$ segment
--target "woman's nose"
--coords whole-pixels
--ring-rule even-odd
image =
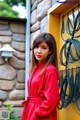
[[[41,52],[41,49],[40,46],[37,50],[37,52]]]

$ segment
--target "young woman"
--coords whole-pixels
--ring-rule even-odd
[[[57,114],[56,107],[58,106],[59,100],[58,78],[59,79],[57,68],[57,58],[56,45],[54,37],[51,34],[47,33],[40,33],[42,34],[38,35],[36,39],[34,40],[32,48],[32,55],[30,71],[30,76],[28,82],[28,95],[27,99],[21,104],[25,107],[24,108],[22,115],[22,119],[20,120],[57,120]]]

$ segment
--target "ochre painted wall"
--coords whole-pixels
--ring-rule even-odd
[[[60,50],[62,46],[64,43],[61,37],[61,31],[60,33],[61,29],[61,23],[62,15],[66,13],[73,8],[74,8],[75,4],[73,7],[72,5],[66,6],[65,4],[63,5],[62,6],[57,8],[57,6],[55,10],[53,6],[53,11],[51,7],[51,10],[49,10],[48,15],[48,32],[50,33],[55,37],[57,45],[58,57],[58,62],[59,70],[65,69],[64,68],[61,64],[60,66],[59,58]],[[80,113],[75,106],[74,103],[72,103],[66,108],[64,108],[60,110],[58,110],[58,120],[80,120]],[[75,66],[80,65],[80,61],[76,62],[76,64],[73,64],[68,67],[71,67]],[[71,36],[65,36],[65,38],[66,38]],[[67,8],[67,9],[65,12],[65,8]],[[65,21],[66,23],[66,19],[65,17]],[[59,10],[60,8],[60,12]]]

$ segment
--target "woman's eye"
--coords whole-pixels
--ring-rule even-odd
[[[39,49],[37,48],[43,49],[47,49],[47,47],[43,46],[35,46],[34,49]]]
[[[35,48],[38,48],[38,46],[35,46]]]
[[[45,49],[47,48],[43,47],[41,48]]]
[[[48,49],[44,46],[42,46],[42,49]]]

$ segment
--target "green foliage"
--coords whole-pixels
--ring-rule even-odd
[[[15,115],[15,112],[17,111],[13,110],[12,109],[14,105],[9,105],[8,102],[5,102],[4,104],[8,112],[10,112],[10,116],[9,120],[19,120],[19,117]],[[4,120],[2,119],[0,119],[0,120]]]
[[[17,6],[20,5],[26,7],[26,0],[0,0],[0,16],[9,17],[18,18],[19,17],[19,13],[16,11],[11,8],[15,5]]]
[[[11,17],[18,17],[19,13],[18,12],[13,10],[8,4],[4,2],[0,2],[0,16]]]
[[[3,1],[9,5],[10,6],[17,5],[18,7],[19,4],[23,6],[26,6],[26,0],[1,0]]]

